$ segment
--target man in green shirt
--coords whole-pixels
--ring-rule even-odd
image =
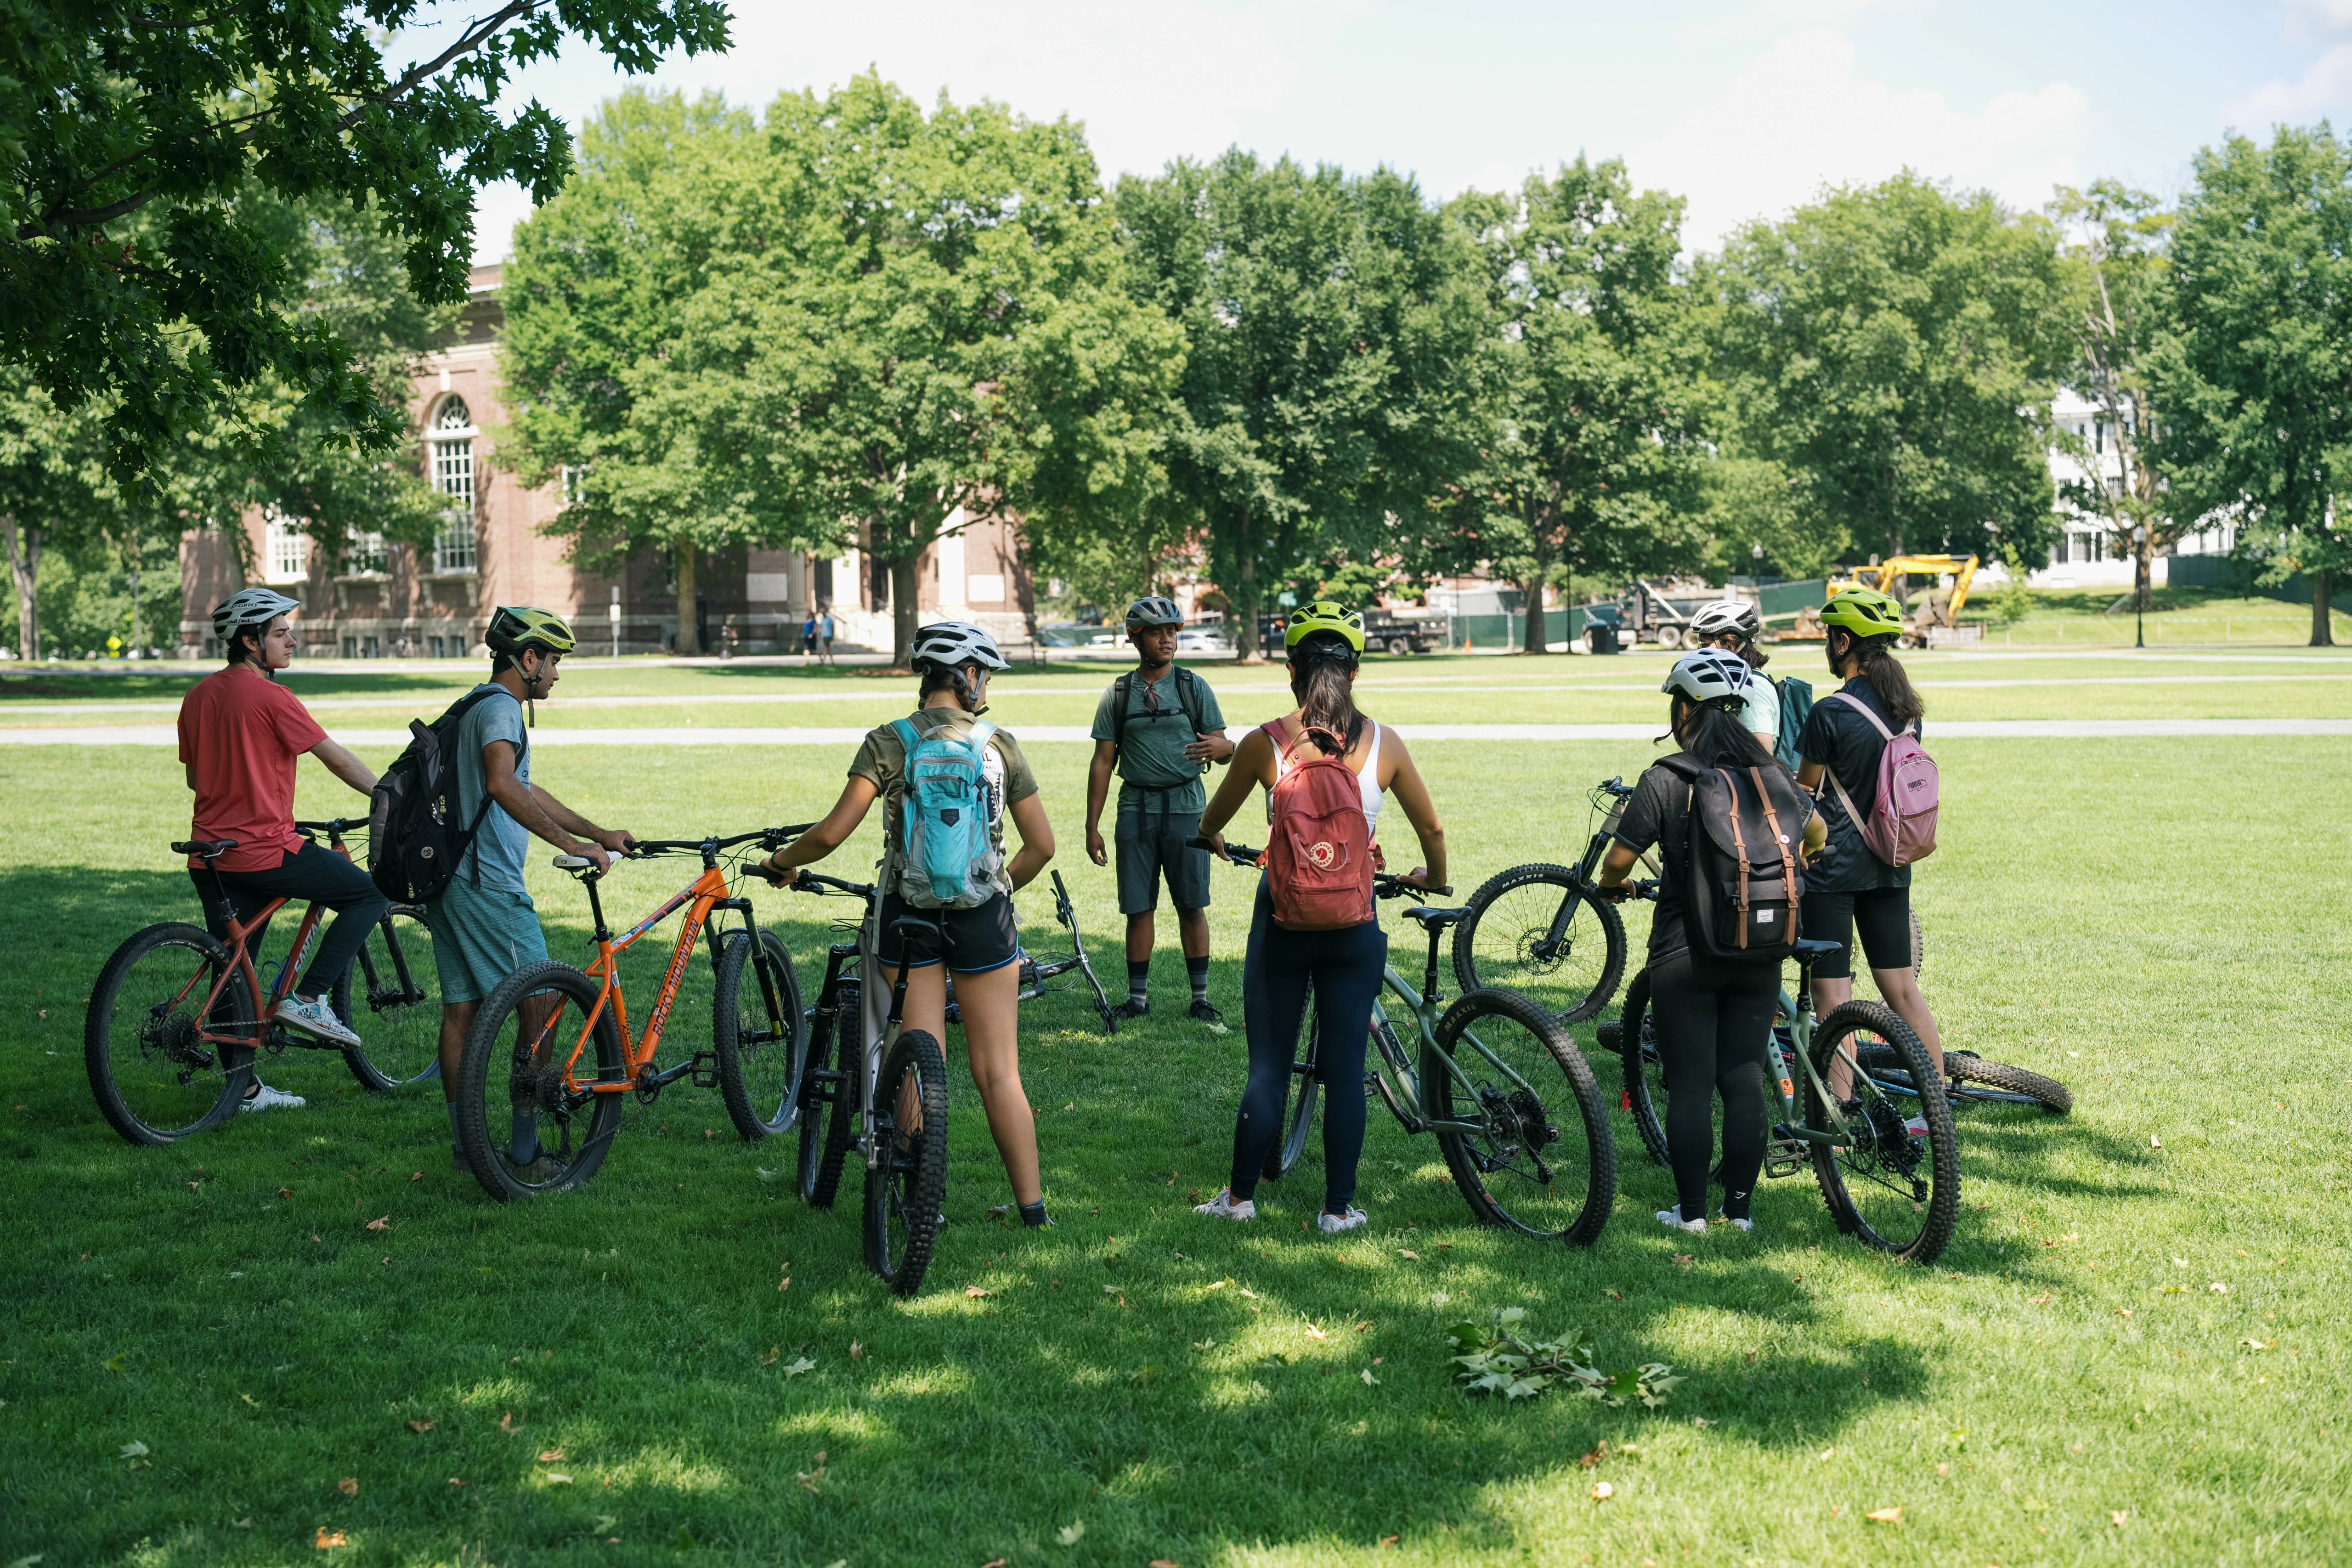
[[[1203,680],[1173,664],[1182,616],[1171,600],[1153,595],[1137,601],[1127,613],[1127,629],[1139,658],[1138,669],[1117,679],[1099,702],[1091,732],[1097,745],[1089,772],[1087,838],[1089,856],[1097,866],[1110,863],[1099,825],[1114,763],[1121,778],[1115,833],[1119,907],[1127,918],[1129,996],[1118,1016],[1132,1018],[1148,1015],[1148,974],[1156,935],[1155,914],[1163,875],[1176,910],[1192,991],[1192,1017],[1222,1024],[1221,1013],[1207,1000],[1210,868],[1208,852],[1189,847],[1207,801],[1201,777],[1212,763],[1223,765],[1234,752],[1215,696]]]

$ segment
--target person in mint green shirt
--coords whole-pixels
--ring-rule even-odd
[[[1173,663],[1182,614],[1170,599],[1151,595],[1130,605],[1125,622],[1139,660],[1137,669],[1118,679],[1099,701],[1091,733],[1097,745],[1089,773],[1087,821],[1087,853],[1098,867],[1111,862],[1099,824],[1115,765],[1121,780],[1115,827],[1118,900],[1127,920],[1128,999],[1117,1011],[1121,1017],[1140,1017],[1149,1013],[1148,976],[1155,941],[1160,885],[1164,879],[1176,911],[1192,993],[1191,1017],[1221,1025],[1221,1013],[1208,999],[1210,865],[1208,852],[1190,847],[1207,801],[1202,777],[1210,766],[1226,763],[1234,752],[1215,696],[1202,679]]]

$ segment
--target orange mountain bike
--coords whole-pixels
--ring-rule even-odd
[[[283,1028],[270,1020],[277,1005],[291,990],[314,944],[324,911],[309,906],[283,960],[256,966],[260,933],[288,900],[268,902],[248,922],[227,919],[226,942],[185,922],[163,922],[136,932],[111,954],[93,988],[85,1020],[85,1065],[99,1109],[119,1133],[135,1145],[162,1145],[215,1127],[236,1110],[252,1081],[256,1052],[297,1048],[338,1050],[361,1085],[375,1091],[435,1075],[440,1006],[430,933],[417,909],[395,905],[374,928],[329,1000],[332,1009],[363,1038],[358,1048],[338,1046]],[[197,858],[215,880],[215,896],[228,908],[216,861],[236,845],[227,840],[173,844],[173,852]],[[307,838],[324,835],[333,852],[350,857],[344,836],[365,822],[334,818],[292,824]]]
[[[526,966],[501,983],[479,1006],[466,1042],[457,1096],[460,1148],[484,1190],[500,1202],[568,1190],[593,1176],[624,1120],[625,1096],[646,1104],[681,1078],[720,1089],[735,1129],[747,1142],[786,1133],[799,1119],[807,1026],[790,954],[775,932],[757,927],[751,902],[732,891],[751,847],[764,853],[806,830],[806,825],[698,841],[637,841],[634,855],[698,854],[704,868],[693,882],[617,938],[605,921],[593,860],[561,855],[552,863],[582,880],[589,895],[598,956],[586,971],[552,960]],[[711,1047],[666,1068],[655,1061],[667,1022],[696,951],[705,939],[717,980]],[[617,958],[664,920],[683,909],[685,917],[642,1035],[633,1044]]]

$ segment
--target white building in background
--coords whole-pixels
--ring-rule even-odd
[[[2102,521],[2076,513],[2062,500],[2059,510],[2066,528],[2051,547],[2047,563],[2029,572],[2027,580],[2034,585],[2053,587],[2131,586],[2135,574],[2128,549],[2120,549]],[[2112,493],[2119,493],[2126,481],[2124,460],[2104,410],[2069,390],[2062,390],[2053,403],[2053,418],[2059,427],[2087,441],[2098,482]],[[2221,523],[2180,541],[2174,552],[2182,555],[2230,553],[2236,542],[2234,524]],[[2084,479],[2086,472],[2073,454],[2053,446],[2048,456],[2053,479],[2061,487]],[[2168,578],[2167,558],[2160,555],[2151,563],[2152,586],[2164,586]],[[2001,562],[1987,563],[1986,574],[1997,580],[2006,575]]]

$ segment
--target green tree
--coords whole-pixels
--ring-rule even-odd
[[[1719,365],[1736,402],[1743,455],[1777,461],[1802,480],[1808,500],[1854,541],[1893,553],[1940,548],[1986,552],[1993,537],[2028,550],[2050,534],[2053,491],[2046,454],[2051,389],[2066,354],[2064,276],[2051,226],[2039,216],[2011,215],[1984,193],[1958,194],[1907,172],[1874,187],[1834,189],[1779,223],[1755,222],[1736,232],[1702,274],[1716,297]]]
[[[2352,563],[2337,505],[2352,482],[2352,149],[2324,121],[2311,128],[2279,127],[2268,149],[2237,134],[2197,155],[2195,185],[2182,201],[2171,240],[2174,321],[2156,346],[2153,378],[2168,417],[2158,456],[2174,508],[2189,516],[2227,510],[2242,519],[2243,545],[2265,560],[2271,582],[2300,572],[2312,586],[2312,646],[2332,644],[2329,606],[2332,585]]]
[[[2079,514],[2103,521],[2114,550],[2134,559],[2136,602],[2143,611],[2150,605],[2151,562],[2197,529],[2200,517],[2166,495],[2154,455],[2166,421],[2147,372],[2149,351],[2169,321],[2171,283],[2167,251],[2173,217],[2158,197],[2103,180],[2082,191],[2061,189],[2049,212],[2064,238],[2063,253],[2071,268],[2072,351],[2063,374],[2067,384],[2097,407],[2100,432],[2090,438],[2062,427],[2053,432],[2053,443],[2072,456],[2081,477],[2061,484],[2061,499]],[[2103,436],[2115,441],[2120,480],[2111,487],[2103,475]]]
[[[1591,163],[1581,157],[1549,177],[1531,176],[1515,195],[1466,195],[1452,209],[1482,254],[1490,329],[1478,403],[1485,414],[1481,460],[1462,509],[1482,556],[1524,589],[1528,609],[1525,652],[1544,653],[1548,637],[1542,591],[1580,573],[1589,575],[1654,569],[1695,557],[1704,540],[1695,528],[1706,452],[1705,351],[1676,264],[1683,202],[1671,195],[1634,191],[1621,161]]]
[[[1180,526],[1205,541],[1211,574],[1231,602],[1241,657],[1257,657],[1257,614],[1295,570],[1338,554],[1367,562],[1414,550],[1447,480],[1475,461],[1465,368],[1474,364],[1483,317],[1475,266],[1466,262],[1461,233],[1428,205],[1412,182],[1386,170],[1357,180],[1328,165],[1309,170],[1285,159],[1267,165],[1236,148],[1208,165],[1178,161],[1156,179],[1123,178],[1115,197],[1139,297],[1182,329],[1187,351],[1167,433],[1168,502]]]
[[[406,437],[402,408],[384,405],[327,321],[299,310],[301,280],[288,251],[242,199],[254,187],[289,200],[327,195],[374,210],[385,231],[403,240],[412,290],[428,302],[463,300],[477,190],[489,180],[518,179],[544,199],[562,182],[570,147],[562,123],[535,100],[509,114],[494,107],[517,68],[554,54],[566,31],[583,37],[626,71],[650,70],[668,50],[725,48],[728,16],[719,0],[512,0],[461,24],[440,53],[403,67],[385,58],[404,27],[434,18],[423,0],[13,0],[0,32],[0,359],[69,412],[95,401],[102,411],[110,466],[125,478],[192,428],[240,413],[239,398],[266,375],[301,389],[306,405],[386,448]]]

